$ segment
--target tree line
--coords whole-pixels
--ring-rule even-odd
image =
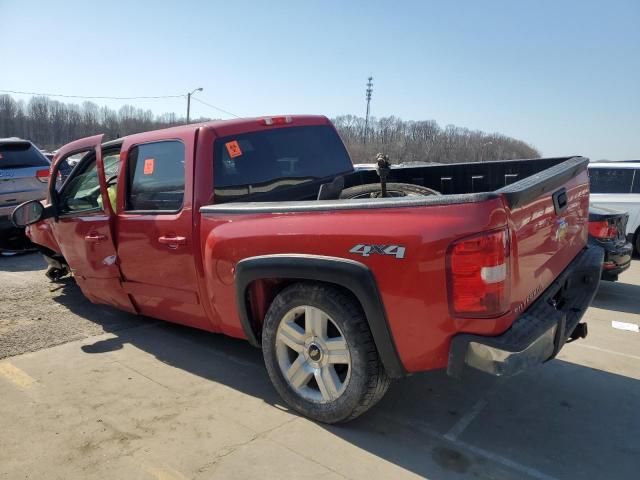
[[[446,163],[539,157],[540,153],[533,147],[522,141],[496,133],[490,134],[451,125],[441,128],[435,120],[417,121],[406,121],[393,117],[371,118],[365,131],[365,118],[351,115],[345,115],[332,119],[355,164],[372,162],[378,152],[387,153],[393,163],[430,162]],[[67,103],[40,96],[34,96],[27,102],[16,100],[11,95],[0,95],[0,138],[14,136],[28,139],[44,150],[54,150],[72,140],[104,132],[106,141],[134,133],[184,124],[186,120],[172,112],[154,116],[152,111],[125,105],[116,110],[87,101],[81,104]],[[210,120],[206,118],[197,118],[193,122]]]
[[[495,160],[533,158],[540,157],[540,152],[526,142],[497,133],[488,134],[481,131],[451,125],[441,128],[435,120],[415,121],[405,121],[394,116],[370,119],[365,133],[365,118],[345,114],[332,120],[348,148],[354,163],[370,163],[379,151],[389,155],[391,163],[433,162],[442,163],[473,162]]]
[[[71,141],[83,137],[104,133],[106,140],[114,139],[125,135],[182,124],[185,120],[172,113],[155,116],[151,110],[145,110],[128,105],[124,105],[117,111],[105,106],[101,107],[92,102],[86,101],[81,104],[65,103],[42,96],[34,96],[27,102],[16,100],[9,95],[0,95],[0,138],[13,136],[28,139],[44,150],[54,150]]]

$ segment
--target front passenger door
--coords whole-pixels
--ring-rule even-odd
[[[54,164],[51,178],[55,178],[59,169],[70,156],[81,154],[82,158],[58,192],[53,184],[49,190],[50,200],[55,206],[58,218],[51,218],[47,220],[58,245],[84,295],[94,302],[109,304],[131,312],[136,311],[122,287],[120,271],[118,266],[112,228],[113,215],[107,193],[101,144],[102,134],[70,143],[60,150]]]

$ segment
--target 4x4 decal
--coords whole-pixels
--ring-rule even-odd
[[[373,254],[388,255],[394,256],[398,259],[403,259],[405,255],[405,247],[398,245],[379,245],[357,244],[348,252],[360,255],[364,257],[367,257]]]

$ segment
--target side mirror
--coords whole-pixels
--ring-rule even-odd
[[[15,208],[11,216],[11,220],[16,227],[23,228],[36,222],[42,219],[44,211],[44,207],[39,200],[32,200],[21,204]]]

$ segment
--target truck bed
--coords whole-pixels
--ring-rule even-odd
[[[404,197],[357,200],[316,200],[321,185],[331,179],[303,184],[256,194],[247,198],[252,201],[221,203],[203,207],[203,212],[217,212],[254,213],[333,210],[369,209],[374,208],[392,208],[401,206],[442,205],[479,202],[502,197],[511,209],[526,203],[536,197],[553,191],[575,176],[580,169],[586,169],[588,159],[581,157],[559,157],[552,158],[420,166],[404,166],[391,169],[388,182],[408,183],[427,187],[439,191],[441,195],[422,197]],[[372,165],[372,169],[361,169],[345,176],[345,188],[379,182],[379,177]]]
[[[420,165],[416,166],[404,165],[392,168],[388,181],[414,184],[424,186],[438,191],[444,195],[461,194],[496,191],[527,178],[532,177],[546,170],[568,161],[579,164],[581,157],[556,157],[550,158],[481,162],[435,165]],[[372,165],[371,169],[360,169],[345,178],[345,187],[378,182],[379,178]],[[540,179],[536,176],[535,181]]]
[[[413,184],[427,187],[442,193],[437,196],[418,198],[414,197],[402,198],[378,199],[372,204],[370,200],[363,201],[351,200],[344,204],[334,200],[316,201],[321,184],[331,182],[331,178],[297,184],[284,183],[281,187],[262,192],[258,187],[251,195],[244,195],[246,201],[238,202],[232,200],[234,194],[229,195],[229,201],[218,196],[214,207],[215,211],[250,211],[263,212],[366,208],[387,208],[402,205],[441,205],[482,201],[501,195],[508,199],[509,205],[513,207],[535,196],[552,190],[574,176],[577,170],[586,166],[589,161],[582,157],[557,157],[550,158],[496,161],[477,163],[465,163],[441,165],[393,166],[387,181]],[[369,168],[361,168],[344,176],[345,188],[380,182],[379,177],[373,165]]]

